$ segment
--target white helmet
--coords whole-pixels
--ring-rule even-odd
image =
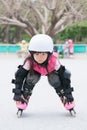
[[[25,43],[27,42],[24,40],[22,40],[23,45]]]
[[[30,51],[41,52],[48,52],[52,53],[53,51],[53,41],[51,37],[45,34],[38,34],[34,36],[33,36],[30,41],[28,50]]]

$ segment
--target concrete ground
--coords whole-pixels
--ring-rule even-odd
[[[13,54],[0,54],[0,103],[0,130],[87,130],[87,95],[87,84],[87,61],[86,56],[82,55],[69,59],[60,59],[61,63],[67,67],[71,72],[72,74],[71,79],[72,87],[73,85],[75,92],[74,90],[73,95],[75,99],[75,109],[77,113],[76,117],[71,117],[68,111],[66,111],[55,92],[53,88],[48,84],[47,77],[43,76],[42,77],[40,81],[38,82],[33,91],[33,95],[31,96],[29,104],[27,109],[23,112],[23,117],[19,118],[18,119],[16,115],[17,109],[13,100],[13,96],[12,89],[14,86],[11,82],[12,78],[14,78],[14,74],[17,69],[17,66],[22,63],[24,59],[22,58],[18,58],[17,55]]]

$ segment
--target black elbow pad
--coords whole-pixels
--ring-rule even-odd
[[[22,65],[20,65],[19,67],[18,65],[18,69],[16,73],[15,74],[15,78],[20,78],[24,79],[27,75],[28,74],[28,70],[24,69]]]
[[[65,70],[65,66],[61,65],[58,71],[59,75],[63,75],[63,74]]]
[[[28,73],[28,70],[26,70],[22,67],[24,66],[20,66],[19,68],[18,66],[18,69],[15,74],[15,78],[16,79],[12,80],[12,84],[13,83],[17,86],[15,87],[21,89],[23,84],[23,82]]]

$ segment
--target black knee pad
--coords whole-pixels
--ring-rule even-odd
[[[24,82],[23,87],[24,94],[25,96],[33,94],[32,93],[32,91],[35,85],[40,79],[41,75],[38,73],[34,71],[34,73],[32,74],[28,73],[28,74]]]
[[[28,73],[27,78],[26,76],[26,81],[27,85],[32,86],[33,86],[39,81],[41,76],[38,72],[34,71],[33,74]]]
[[[56,90],[56,88],[60,88],[61,84],[60,78],[59,77],[56,71],[53,72],[48,75],[48,80],[49,84],[55,88]]]

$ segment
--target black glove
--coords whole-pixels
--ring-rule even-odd
[[[29,96],[31,96],[31,91],[29,91],[26,87],[23,92],[23,95],[26,100]]]
[[[67,96],[66,94],[66,98],[67,102],[71,102],[75,100],[74,99],[72,95],[73,94],[68,94]]]
[[[73,87],[66,89],[65,92],[65,96],[67,100],[67,102],[71,102],[75,100],[74,99],[72,93],[74,91]]]
[[[20,95],[14,94],[13,100],[17,101],[21,101],[21,96]]]

